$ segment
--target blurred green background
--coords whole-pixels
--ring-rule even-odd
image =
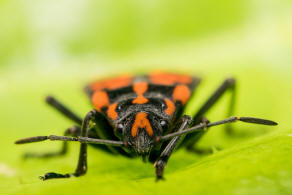
[[[146,193],[156,194],[167,193],[232,194],[289,194],[292,190],[292,124],[291,119],[292,101],[292,0],[286,0],[220,0],[199,1],[195,0],[151,0],[145,1],[123,0],[118,1],[92,0],[58,1],[0,0],[0,113],[1,123],[0,190],[1,194],[27,194],[106,193],[125,193],[129,194]],[[29,150],[39,152],[58,149],[61,143],[43,143],[21,146],[16,146],[12,143],[18,138],[37,135],[62,134],[64,130],[72,124],[46,106],[42,99],[48,94],[53,94],[82,116],[91,108],[89,101],[81,90],[86,83],[93,79],[126,72],[144,73],[154,69],[178,71],[201,76],[203,81],[196,95],[187,109],[187,114],[193,114],[210,93],[228,76],[233,75],[238,80],[236,114],[268,118],[277,121],[280,125],[274,128],[242,124],[233,125],[240,136],[234,138],[226,137],[221,127],[215,128],[198,144],[202,147],[219,146],[225,149],[208,157],[190,154],[182,150],[173,155],[166,170],[166,182],[154,183],[154,171],[151,164],[143,164],[140,159],[132,160],[108,155],[100,151],[89,149],[89,170],[87,175],[81,178],[42,182],[36,177],[48,171],[70,172],[74,170],[77,162],[78,144],[71,144],[69,154],[64,157],[46,160],[38,159],[23,161],[20,156]],[[207,115],[213,121],[226,117],[227,96]]]

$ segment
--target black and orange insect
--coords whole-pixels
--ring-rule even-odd
[[[39,136],[21,139],[14,143],[21,144],[42,141],[49,139],[53,141],[58,140],[65,142],[61,151],[54,153],[47,153],[42,155],[32,154],[27,154],[26,157],[48,157],[65,154],[67,150],[67,141],[81,142],[78,164],[75,173],[62,174],[50,172],[40,178],[44,180],[55,178],[68,178],[72,176],[80,176],[85,174],[87,170],[87,145],[91,144],[100,149],[112,154],[120,154],[129,157],[135,157],[140,156],[145,160],[154,163],[155,171],[157,179],[161,179],[167,162],[175,148],[187,148],[185,149],[196,151],[195,145],[202,136],[206,133],[208,128],[214,126],[233,122],[240,121],[265,125],[278,125],[274,121],[249,117],[232,117],[215,122],[210,122],[205,118],[205,114],[220,98],[225,92],[231,90],[233,95],[235,91],[235,80],[232,78],[226,79],[197,112],[193,117],[183,115],[186,105],[200,82],[199,78],[186,75],[158,72],[147,75],[134,77],[125,75],[109,79],[94,82],[85,87],[85,91],[91,99],[94,109],[88,112],[83,119],[69,109],[54,98],[49,95],[46,99],[47,103],[55,108],[65,116],[73,121],[76,125],[66,130],[64,136],[58,136],[54,135],[46,136]],[[232,113],[234,98],[232,98],[230,109],[230,113]]]

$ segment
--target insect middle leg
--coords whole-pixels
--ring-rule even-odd
[[[171,140],[166,146],[163,150],[158,158],[154,164],[156,171],[155,170],[157,180],[162,179],[163,177],[163,175],[164,169],[169,158],[174,150],[178,145],[181,138],[181,136],[177,136],[171,139]],[[191,120],[192,119],[188,116],[183,116],[183,117],[181,120],[180,126],[178,126],[178,131],[181,131],[188,127],[189,123]]]
[[[236,86],[236,82],[234,78],[228,78],[224,80],[224,81],[207,100],[199,110],[194,116],[193,118],[192,125],[193,126],[199,123],[204,120],[204,117],[207,112],[213,107],[226,92],[231,91],[231,98],[228,110],[228,114],[229,116],[233,114],[235,102],[235,98],[236,92],[235,88]],[[206,132],[202,132],[198,133],[197,132],[186,135],[183,145],[188,149],[195,151],[194,146],[197,142],[204,134]],[[227,133],[231,134],[231,130],[229,125],[227,125],[226,128]],[[210,152],[207,152],[212,150],[208,149],[205,151],[201,150],[201,152],[198,151],[200,150],[196,150],[200,153],[208,153]]]

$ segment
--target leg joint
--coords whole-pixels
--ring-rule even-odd
[[[235,78],[231,77],[229,78],[228,78],[224,81],[230,86],[234,86],[236,82]]]

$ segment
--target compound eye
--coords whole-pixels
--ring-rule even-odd
[[[123,110],[122,109],[122,106],[120,105],[118,105],[116,110],[119,111]]]
[[[120,134],[124,133],[123,132],[124,125],[120,123],[120,124],[117,125],[117,127],[116,132]]]
[[[163,120],[162,121],[161,119],[160,124],[163,129],[166,129],[168,126],[167,121]]]
[[[166,108],[166,107],[165,103],[162,103],[161,106],[162,110],[165,110]]]

